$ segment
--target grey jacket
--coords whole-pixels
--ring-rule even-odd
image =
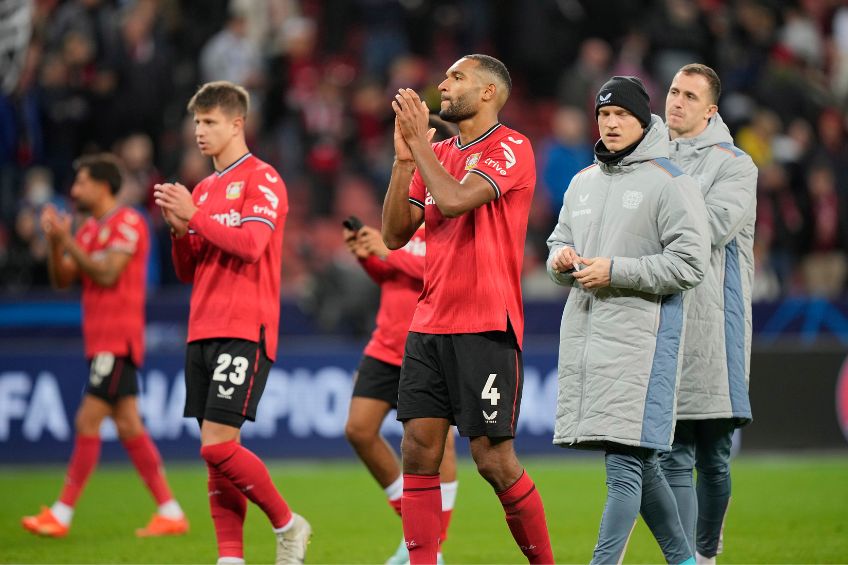
[[[706,203],[712,248],[709,268],[702,284],[687,293],[686,340],[684,347],[683,366],[678,399],[678,418],[687,420],[733,418],[739,426],[750,422],[752,417],[748,393],[752,325],[751,310],[751,292],[754,268],[753,248],[756,207],[757,169],[749,156],[733,146],[733,139],[718,113],[698,137],[670,141],[670,159],[698,182]]]
[[[694,287],[703,279],[709,260],[709,238],[704,203],[695,183],[668,160],[668,135],[660,118],[653,115],[649,130],[637,149],[616,165],[594,164],[576,175],[568,187],[556,227],[549,238],[548,272],[557,284],[572,286],[562,317],[558,370],[559,384],[554,443],[578,447],[603,447],[607,442],[666,450],[671,447],[684,325],[682,291]],[[571,273],[555,273],[551,267],[551,260],[561,247],[572,246],[581,257],[611,256],[611,286],[589,291],[576,282]]]

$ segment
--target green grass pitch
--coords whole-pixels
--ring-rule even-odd
[[[153,510],[153,502],[129,465],[103,465],[95,472],[77,507],[73,529],[65,539],[40,539],[22,530],[19,517],[39,511],[39,505],[52,503],[62,483],[63,467],[0,467],[0,563],[214,563],[216,558],[214,535],[207,504],[205,468],[198,464],[167,465],[172,488],[191,520],[192,530],[187,536],[155,539],[136,539],[133,530],[145,524]],[[726,526],[725,547],[720,563],[848,563],[848,456],[822,457],[742,457],[733,463],[734,493]],[[381,491],[360,464],[350,461],[305,463],[273,462],[270,466],[273,478],[293,508],[310,519],[315,531],[306,560],[310,563],[382,563],[394,550],[402,537],[400,523],[390,510]],[[603,467],[600,455],[581,458],[524,459],[543,497],[556,559],[562,563],[586,563],[590,560],[605,496]],[[455,512],[444,554],[448,563],[521,563],[525,561],[513,543],[496,497],[467,460],[461,462],[459,473],[460,484]],[[246,562],[263,564],[273,560],[274,539],[262,511],[250,506],[245,530]],[[664,560],[644,523],[638,523],[625,558],[625,563],[658,563]]]

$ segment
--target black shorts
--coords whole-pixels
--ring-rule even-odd
[[[184,416],[205,420],[240,428],[245,420],[255,421],[258,404],[265,387],[272,363],[265,353],[264,335],[259,342],[230,338],[208,339],[191,342],[187,345],[185,374],[186,394]]]
[[[372,357],[364,355],[354,377],[354,386],[352,396],[372,398],[384,401],[396,409],[398,402],[398,390],[400,375],[400,367],[384,362]]]
[[[491,438],[514,437],[519,415],[523,380],[523,366],[521,353],[512,330],[464,334],[435,334],[409,333],[400,377],[397,419],[401,421],[427,417],[446,418],[457,427],[461,435],[467,437],[487,436]]]
[[[112,353],[104,352],[95,355],[90,361],[90,373],[86,393],[100,398],[113,406],[121,397],[130,396],[136,396],[139,390],[137,376],[137,369],[131,358],[127,356],[116,356]]]

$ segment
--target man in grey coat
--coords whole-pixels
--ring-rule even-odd
[[[735,147],[731,136],[717,111],[721,85],[717,74],[704,64],[685,65],[675,76],[666,98],[666,122],[670,139],[670,159],[698,182],[707,207],[711,248],[710,264],[702,284],[687,293],[686,335],[677,410],[677,423],[672,451],[661,458],[661,465],[676,498],[682,523],[699,563],[714,563],[731,491],[730,466],[731,435],[736,428],[750,422],[752,417],[748,393],[751,334],[751,289],[753,277],[753,244],[756,208],[757,169],[750,157]],[[693,483],[693,468],[697,468],[697,489]]]
[[[703,278],[709,259],[709,238],[704,203],[695,182],[669,161],[667,134],[660,118],[650,114],[648,96],[639,78],[614,76],[602,87],[596,98],[596,114],[601,137],[595,147],[596,163],[575,175],[567,189],[556,227],[549,238],[548,272],[556,283],[572,287],[562,317],[558,370],[559,385],[554,442],[562,446],[605,450],[608,494],[592,563],[619,563],[641,505],[668,563],[694,563],[693,553],[686,540],[673,496],[658,464],[657,453],[671,449],[684,320],[682,291],[695,287]]]

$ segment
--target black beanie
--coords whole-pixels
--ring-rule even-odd
[[[600,108],[606,106],[618,106],[627,110],[635,116],[641,123],[643,127],[647,127],[651,121],[651,113],[649,105],[649,97],[640,79],[633,76],[614,76],[603,85],[597,95],[595,103],[595,114],[597,119]]]

